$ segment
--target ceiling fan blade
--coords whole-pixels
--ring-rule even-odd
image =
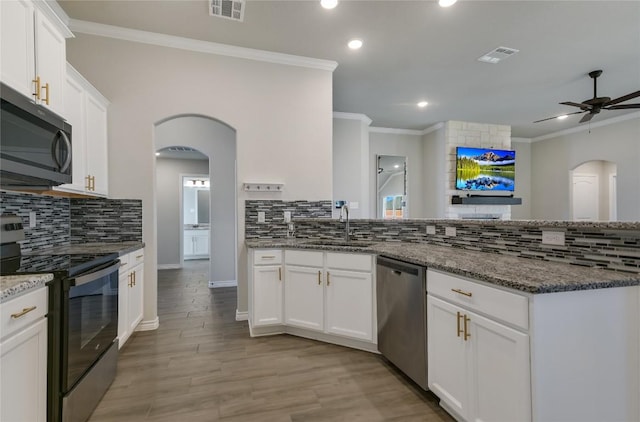
[[[640,104],[625,104],[621,105],[619,105],[607,106],[603,108],[609,110],[624,109],[636,109],[640,108]]]
[[[590,121],[590,120],[596,115],[592,113],[588,113],[578,122],[581,123],[582,123]]]
[[[607,106],[616,104],[627,101],[634,98],[640,97],[640,91],[637,91],[626,95],[609,101],[605,104],[603,105]]]
[[[547,118],[532,122],[535,123],[555,119],[556,119],[560,116],[556,116],[548,118]],[[576,114],[580,114],[586,112],[586,110],[584,111],[579,111],[565,114],[563,114],[567,116]]]
[[[589,104],[570,102],[562,102],[558,104],[573,106],[574,107],[578,107],[584,110],[589,110],[591,106]]]

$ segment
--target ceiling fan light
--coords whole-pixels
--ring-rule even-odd
[[[439,0],[439,2],[438,2],[441,7],[449,7],[456,3],[458,1],[456,0]]]
[[[569,117],[567,116],[569,115],[561,115],[556,118],[559,120],[563,120]]]
[[[417,106],[421,108],[423,108],[427,106],[428,104],[428,102],[426,101],[421,101],[417,103]]]
[[[320,3],[323,8],[327,9],[331,9],[335,8],[338,4],[338,0],[320,0]]]
[[[356,50],[361,48],[363,44],[362,40],[358,39],[354,39],[348,42],[348,47],[351,49]]]

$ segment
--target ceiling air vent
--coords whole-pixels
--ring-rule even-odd
[[[505,47],[499,47],[491,51],[478,58],[477,60],[482,62],[495,64],[519,52],[519,50],[511,48]]]
[[[242,22],[244,17],[245,0],[209,0],[209,13],[210,15]]]
[[[177,152],[192,152],[197,151],[196,149],[189,147],[175,146],[171,146],[173,147],[169,147],[165,148],[166,151]]]

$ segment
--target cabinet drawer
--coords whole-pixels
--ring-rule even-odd
[[[129,255],[129,259],[131,267],[133,267],[143,262],[144,262],[144,249],[140,249],[138,250],[130,253]]]
[[[327,253],[327,268],[372,272],[372,264],[373,260],[371,255],[342,253]]]
[[[11,300],[0,305],[0,337],[4,338],[13,334],[43,317],[47,312],[48,305],[47,302],[47,294],[48,290],[45,286]],[[36,308],[27,312],[27,309]]]
[[[118,257],[120,261],[119,273],[121,274],[129,270],[131,266],[130,258],[131,254],[129,253],[130,254],[125,254]]]
[[[275,264],[280,264],[282,261],[282,250],[254,250],[254,265]]]
[[[287,250],[285,256],[285,260],[286,264],[290,264],[304,266],[323,267],[323,252],[315,251]]]
[[[478,311],[526,330],[529,326],[528,309],[528,297],[522,296],[487,286],[456,276],[432,270],[427,270],[427,292],[445,299],[455,304],[461,305],[469,309]]]

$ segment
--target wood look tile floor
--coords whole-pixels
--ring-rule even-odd
[[[453,420],[438,404],[435,396],[415,386],[379,355],[288,335],[250,338],[247,321],[235,322],[236,288],[209,289],[207,285],[208,261],[191,261],[181,270],[163,270],[158,272],[158,311],[161,326],[155,331],[135,332],[120,352],[117,377],[90,418],[90,422],[133,421],[204,421],[291,421],[295,422],[334,421],[419,421],[436,422]]]

